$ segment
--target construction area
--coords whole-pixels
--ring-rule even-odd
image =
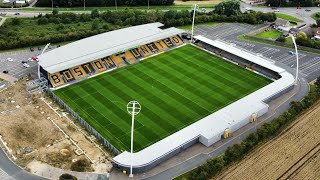
[[[94,137],[81,128],[73,119],[48,97],[44,96],[40,92],[29,94],[26,90],[26,79],[22,79],[0,92],[0,144],[7,153],[19,166],[31,172],[36,172],[40,170],[42,165],[67,170],[92,172],[97,173],[105,173],[110,172],[112,167],[111,160],[111,156]]]
[[[264,144],[251,153],[245,158],[217,176],[213,179],[290,179],[319,179],[320,175],[320,135],[319,131],[320,127],[320,103],[316,103],[312,108],[297,119],[296,119],[294,123],[275,138]]]

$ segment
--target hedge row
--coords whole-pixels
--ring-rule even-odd
[[[165,12],[161,11],[150,12],[134,10],[108,11],[101,13],[95,10],[90,14],[83,14],[67,13],[57,14],[57,11],[53,14],[40,15],[33,20],[37,22],[34,28],[36,32],[38,29],[45,28],[47,24],[51,24],[55,26],[56,34],[47,34],[43,36],[35,36],[28,34],[30,32],[24,32],[18,35],[15,29],[23,29],[22,23],[25,19],[19,20],[15,19],[7,21],[4,25],[0,27],[0,50],[47,44],[48,43],[56,43],[77,40],[101,33],[125,27],[155,22],[162,22],[166,27],[190,25],[192,20],[192,12],[186,11],[169,11]],[[263,13],[259,12],[249,13],[244,13],[231,16],[219,15],[212,12],[208,13],[198,13],[195,21],[196,23],[217,22],[237,22],[253,24],[261,23],[265,21],[273,21],[277,18],[274,13]],[[65,24],[75,24],[75,23],[79,24],[79,29],[72,31],[68,31],[66,30],[62,33]],[[81,22],[88,22],[92,23],[92,29],[80,30]],[[102,28],[97,29],[95,28],[101,24]]]
[[[148,1],[144,0],[120,0],[114,1],[116,0],[86,0],[86,6],[97,6],[95,7],[101,6],[99,7],[108,6],[115,6],[116,1],[118,6],[143,6],[147,5]],[[84,1],[82,0],[67,0],[69,1],[63,0],[54,0],[54,6],[65,7],[79,7],[83,6]],[[149,0],[150,5],[173,5],[174,0]],[[52,0],[39,0],[36,4],[37,7],[51,7],[52,5]]]
[[[207,161],[206,163],[193,170],[183,177],[189,179],[198,179],[198,180],[211,178],[219,173],[224,168],[231,164],[236,162],[240,160],[251,151],[256,148],[258,144],[265,142],[270,139],[274,137],[278,134],[284,129],[299,116],[302,112],[306,110],[314,104],[320,99],[320,78],[318,78],[315,84],[315,88],[311,88],[310,92],[308,94],[303,100],[298,102],[294,101],[290,103],[290,108],[285,112],[281,115],[270,122],[265,123],[260,127],[258,128],[256,132],[250,134],[245,140],[230,147],[228,147],[224,154],[220,156]]]

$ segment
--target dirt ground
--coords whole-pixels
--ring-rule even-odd
[[[295,124],[292,125],[279,136],[260,147],[241,161],[220,174],[216,179],[273,179],[320,179],[320,127],[320,103],[319,103],[295,121]]]
[[[16,162],[22,167],[26,167],[31,161],[36,160],[58,168],[70,169],[72,162],[81,159],[87,159],[92,165],[88,168],[96,172],[110,172],[112,167],[111,162],[111,156],[106,152],[98,148],[91,142],[86,137],[72,122],[64,117],[61,117],[50,108],[41,98],[42,96],[38,93],[30,96],[26,91],[25,80],[20,80],[6,90],[0,92],[0,134],[9,147],[17,158]],[[74,152],[79,149],[79,148],[85,152],[87,157],[84,154],[78,155]],[[53,103],[50,103],[55,108],[54,109],[59,107]],[[67,134],[62,133],[57,126],[58,126]],[[52,101],[51,99],[46,99],[46,103]],[[53,124],[56,123],[57,127]]]
[[[175,5],[191,5],[195,4],[202,5],[210,5],[217,4],[223,1],[221,0],[212,0],[196,1],[187,1],[183,2],[182,0],[176,0],[174,1]]]

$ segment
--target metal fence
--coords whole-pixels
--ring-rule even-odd
[[[66,104],[57,96],[56,96],[49,88],[47,92],[48,92],[50,96],[52,96],[54,100],[55,100],[64,108],[75,118],[79,121],[82,126],[84,127],[90,132],[102,141],[105,146],[107,147],[117,155],[120,154],[120,151],[117,149],[101,135],[93,128],[81,117]]]

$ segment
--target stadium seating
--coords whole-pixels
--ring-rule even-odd
[[[87,74],[83,68],[81,67],[83,66],[77,66],[70,69],[70,70],[75,78],[78,79],[80,79],[87,76]]]
[[[141,53],[142,53],[144,57],[147,57],[153,54],[153,52],[145,45],[143,45],[138,48]]]
[[[119,68],[127,65],[125,63],[120,56],[116,55],[114,56],[112,56],[112,58],[117,66],[118,66]]]
[[[106,65],[107,69],[111,69],[116,67],[116,65],[110,56],[107,57],[101,59],[103,60],[103,61]]]
[[[70,82],[76,79],[74,77],[72,74],[69,69],[65,70],[60,72],[60,73],[63,77],[66,82]]]
[[[96,60],[92,62],[92,65],[96,71],[101,72],[108,70],[107,69],[105,65],[103,63],[101,59],[97,60]]]
[[[86,64],[81,65],[82,67],[88,75],[95,73],[95,69],[93,67],[90,63],[86,63]]]
[[[159,50],[159,51],[163,51],[167,49],[168,49],[168,48],[165,43],[161,40],[157,41],[155,41],[154,44],[156,45]]]
[[[184,43],[182,39],[177,35],[175,36],[170,37],[171,42],[172,42],[177,46],[182,45]]]
[[[184,42],[179,35],[175,35],[164,39],[145,44],[135,48],[126,51],[116,55],[110,56],[95,60],[91,62],[74,67],[55,73],[49,75],[49,79],[53,87],[57,87],[69,82],[76,80],[81,79],[94,74],[106,71],[109,69],[126,66],[126,63],[133,64],[140,61],[139,59],[167,50],[174,47],[182,45]]]
[[[139,59],[143,57],[139,51],[138,48],[137,48],[130,50],[131,54],[137,59]]]
[[[134,57],[130,51],[126,51],[124,54],[124,56],[127,62],[131,64],[138,62],[137,61],[135,57]]]
[[[159,51],[159,50],[157,46],[156,47],[155,43],[151,42],[153,43],[146,44],[147,47],[154,53],[160,52]]]
[[[49,75],[49,79],[53,87],[57,87],[63,85],[65,83],[61,76],[59,72],[56,73],[50,74]]]
[[[166,39],[161,40],[165,43],[168,48],[171,48],[175,46],[174,43],[171,42],[170,38],[166,38]]]

